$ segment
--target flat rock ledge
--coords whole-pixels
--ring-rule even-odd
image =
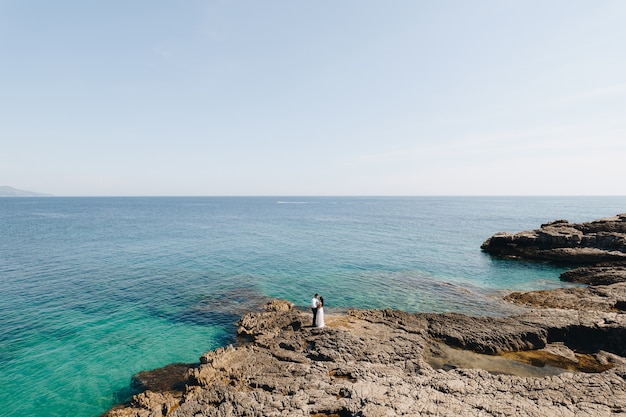
[[[521,315],[502,318],[470,317],[459,314],[413,314],[392,310],[356,310],[341,314],[328,314],[326,328],[309,328],[310,313],[294,309],[290,303],[275,300],[267,311],[247,314],[240,319],[238,332],[246,343],[217,349],[201,356],[199,366],[188,368],[184,393],[146,391],[135,396],[129,405],[108,411],[106,417],[293,416],[321,417],[444,416],[611,416],[626,412],[626,315],[607,306],[597,310],[595,304],[574,311],[554,308],[534,308]],[[438,347],[444,345],[490,354],[486,360],[527,352],[543,352],[543,356],[558,357],[573,364],[591,358],[595,365],[593,373],[565,372],[543,377],[527,377],[460,367],[433,367],[431,359],[439,354]],[[624,300],[624,287],[614,288],[616,299]]]

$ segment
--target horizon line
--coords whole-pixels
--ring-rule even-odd
[[[438,197],[442,198],[447,197],[473,197],[478,198],[491,197],[626,197],[626,194],[392,194],[388,195],[382,194],[329,194],[325,195],[321,194],[302,195],[296,194],[268,194],[214,195],[180,195],[176,194],[168,195],[80,195],[73,195],[69,194],[65,195],[46,194],[44,195],[0,195],[0,198],[415,198]]]

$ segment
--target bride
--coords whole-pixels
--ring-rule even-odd
[[[316,327],[323,327],[325,326],[324,317],[324,311],[323,304],[324,306],[324,301],[323,297],[319,297],[319,306],[317,312],[316,319],[315,323]]]

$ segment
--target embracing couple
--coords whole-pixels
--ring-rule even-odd
[[[325,327],[324,318],[324,311],[323,307],[324,303],[323,297],[321,297],[316,293],[311,301],[311,307],[313,314],[313,318],[312,327]]]

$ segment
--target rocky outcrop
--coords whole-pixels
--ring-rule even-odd
[[[626,282],[626,214],[620,214],[614,217],[578,224],[571,224],[566,220],[559,220],[541,225],[540,229],[515,233],[497,233],[485,241],[481,247],[483,251],[496,256],[554,262],[575,267],[561,274],[561,279],[569,282],[592,285],[608,285],[620,282]]]
[[[565,281],[582,284],[595,285],[608,285],[621,282],[626,282],[626,264],[616,263],[606,263],[592,266],[585,266],[572,269],[561,274],[561,279]]]
[[[310,314],[292,308],[288,303],[273,303],[272,311],[247,314],[240,321],[239,333],[247,343],[218,349],[202,355],[199,366],[188,370],[187,389],[176,404],[168,393],[146,392],[135,397],[129,406],[111,411],[109,416],[195,416],[440,416],[542,416],[546,415],[605,416],[626,412],[626,366],[622,358],[625,322],[620,313],[609,309],[598,311],[591,306],[576,313],[561,309],[539,308],[517,316],[502,318],[470,317],[457,314],[413,314],[391,310],[359,310],[340,315],[327,315],[327,328],[309,328]],[[433,367],[427,359],[437,350],[437,340],[465,349],[496,354],[539,352],[544,356],[560,357],[572,363],[581,361],[580,351],[583,346],[603,373],[563,372],[541,378],[525,377],[452,366]],[[602,343],[603,350],[593,347],[593,342],[599,340],[597,332],[603,332],[613,343]],[[623,299],[620,290],[616,290],[616,299]],[[488,360],[500,357],[480,355]],[[581,340],[592,341],[584,346]]]
[[[519,304],[534,307],[564,309],[576,311],[582,310],[586,311],[609,312],[624,312],[626,309],[626,283],[622,282],[616,284],[585,287],[564,288],[549,290],[543,290],[527,292],[514,292],[505,296],[505,300]]]
[[[494,354],[512,351],[520,351],[544,348],[547,343],[547,330],[540,326],[525,323],[517,319],[507,318],[479,317],[472,317],[454,313],[424,315],[429,323],[429,336],[443,341],[448,345],[481,353]]]
[[[606,262],[626,262],[626,214],[621,214],[614,217],[578,224],[572,224],[565,220],[559,220],[541,225],[540,229],[512,234],[504,232],[495,234],[482,244],[482,250],[493,255],[514,258],[558,262],[575,265],[588,265]]]

